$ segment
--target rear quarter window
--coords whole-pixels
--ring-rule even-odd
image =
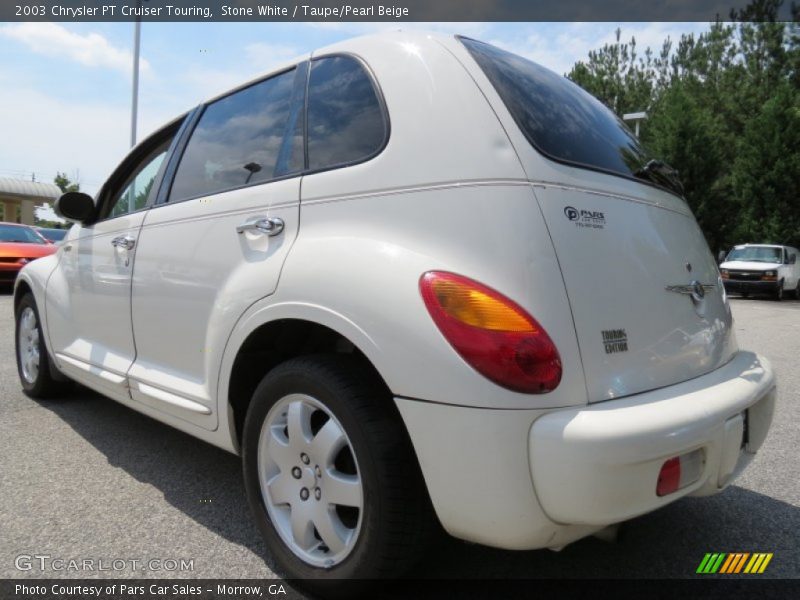
[[[353,57],[336,55],[312,60],[308,91],[307,129],[308,133],[308,166],[310,170],[322,170],[368,160],[382,150],[388,138],[388,121],[378,92],[370,76],[360,62]]]

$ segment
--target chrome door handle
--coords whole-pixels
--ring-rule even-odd
[[[120,236],[113,239],[111,243],[115,247],[124,249],[129,250],[134,248],[136,241],[134,237],[128,236]]]
[[[250,231],[257,233],[262,233],[271,237],[278,235],[283,232],[285,224],[283,220],[277,217],[269,218],[258,218],[250,220],[236,227],[236,233],[241,234]]]

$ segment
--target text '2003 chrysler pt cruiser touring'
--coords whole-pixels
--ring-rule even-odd
[[[113,173],[96,198],[68,193],[58,200],[59,213],[75,222],[58,253],[24,267],[15,290],[17,356],[23,388],[34,397],[52,395],[73,379],[143,413],[242,456],[247,494],[257,524],[284,575],[322,580],[396,575],[411,563],[436,518],[453,537],[507,549],[556,548],[689,495],[712,495],[727,486],[758,450],[769,430],[775,401],[774,375],[767,361],[736,346],[731,313],[716,263],[669,167],[651,157],[611,111],[571,82],[525,59],[469,38],[397,33],[351,40],[308,55],[266,76],[204,103],[141,142]]]

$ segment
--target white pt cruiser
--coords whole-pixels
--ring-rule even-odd
[[[93,199],[79,192],[61,196],[56,209],[74,224],[57,254],[24,267],[15,288],[17,358],[23,389],[34,398],[55,395],[73,380],[182,431],[242,456],[245,486],[255,519],[282,574],[321,581],[396,575],[408,568],[437,521],[454,537],[506,549],[556,548],[687,496],[716,494],[737,476],[765,440],[773,414],[776,381],[767,360],[738,348],[720,273],[670,167],[650,157],[612,112],[570,81],[518,56],[468,38],[398,33],[356,39],[315,52],[199,106],[140,142]]]

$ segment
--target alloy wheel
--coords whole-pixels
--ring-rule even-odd
[[[18,359],[20,363],[21,373],[27,383],[32,384],[36,382],[39,373],[40,357],[40,344],[38,324],[35,312],[32,307],[28,306],[23,311],[20,316],[20,323],[18,333]]]
[[[356,543],[361,525],[364,500],[363,488],[353,447],[343,427],[329,409],[316,399],[304,394],[290,394],[280,399],[269,411],[261,429],[258,445],[258,471],[262,497],[269,517],[282,540],[293,553],[306,563],[318,567],[329,568],[341,562],[349,555]]]

